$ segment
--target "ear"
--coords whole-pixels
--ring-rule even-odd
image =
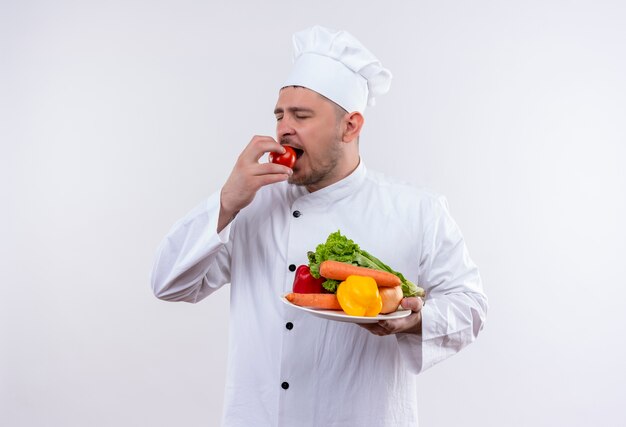
[[[344,116],[344,129],[342,141],[349,142],[357,139],[364,123],[364,118],[361,113],[357,112],[353,112]]]

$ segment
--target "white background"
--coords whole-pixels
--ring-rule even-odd
[[[273,106],[291,62],[291,33],[315,24],[350,30],[395,74],[392,89],[367,114],[361,152],[368,166],[445,194],[481,271],[490,301],[488,324],[476,344],[420,376],[419,403],[422,426],[624,426],[625,373],[626,179],[624,168],[626,136],[626,5],[620,1],[371,1],[264,2],[222,1],[4,1],[0,5],[0,426],[214,426],[219,424],[227,358],[228,286],[197,305],[159,302],[148,287],[151,264],[158,242],[177,219],[223,184],[239,152],[254,134],[274,134]]]

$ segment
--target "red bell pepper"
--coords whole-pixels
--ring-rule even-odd
[[[318,279],[314,278],[311,274],[308,265],[300,265],[295,272],[295,276],[293,284],[293,292],[296,293],[328,293],[322,286],[326,279],[322,277]]]

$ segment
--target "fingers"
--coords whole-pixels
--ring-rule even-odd
[[[221,207],[224,212],[224,217],[232,218],[238,212],[251,203],[257,191],[264,186],[287,180],[293,172],[291,168],[283,165],[271,163],[259,163],[260,158],[267,152],[275,152],[282,153],[286,150],[271,137],[267,136],[254,136],[250,142],[240,154],[230,175],[223,187],[221,193]]]
[[[259,176],[263,175],[272,174],[283,174],[290,175],[294,172],[292,169],[284,165],[273,163],[255,163],[251,165],[249,171],[251,175]]]
[[[281,154],[285,152],[285,148],[274,140],[272,137],[258,135],[253,137],[249,144],[241,153],[235,167],[243,174],[251,176],[258,176],[270,174],[282,174],[291,175],[294,171],[286,166],[269,162],[265,163],[259,163],[260,158],[265,154],[269,152],[275,152]],[[272,183],[277,181],[272,177],[268,182]],[[278,181],[284,180],[288,178],[288,177],[281,177]]]
[[[378,323],[370,324],[361,324],[359,325],[373,334],[379,336],[385,336],[394,334],[408,330],[413,326],[414,322],[408,318],[400,319],[386,321],[379,321]]]
[[[421,298],[413,297],[403,298],[400,305],[405,309],[409,309],[413,311],[409,316],[400,319],[382,320],[374,324],[361,324],[359,325],[373,334],[379,336],[384,336],[403,332],[421,334],[421,323],[422,317],[420,312],[423,307],[423,301]]]
[[[415,297],[408,297],[403,299],[401,302],[401,306],[405,309],[409,309],[413,311],[414,312],[418,312],[422,309],[423,305],[423,301],[421,298]]]
[[[381,326],[379,324],[375,323],[376,324],[359,324],[359,326],[367,330],[371,333],[378,336],[383,336],[388,335],[391,333],[389,331],[385,329]]]
[[[387,320],[381,321],[377,324],[388,334],[393,334],[408,331],[414,327],[420,319],[421,317],[418,313],[414,313],[405,318],[392,320]]]
[[[262,175],[257,177],[257,187],[260,188],[264,186],[276,183],[287,180],[292,173],[287,174],[281,173],[273,173],[275,174]]]
[[[275,152],[281,154],[285,152],[285,148],[273,138],[268,136],[263,136],[255,135],[250,142],[242,152],[240,156],[240,160],[251,162],[258,162],[263,155],[268,152]]]
[[[255,163],[246,167],[242,167],[239,171],[241,174],[240,191],[256,193],[263,186],[287,180],[293,172],[292,169],[286,166],[272,163]]]

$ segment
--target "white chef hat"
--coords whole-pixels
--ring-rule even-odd
[[[318,26],[313,27],[293,34],[294,56],[294,65],[283,87],[290,86],[302,86],[312,90],[326,97],[342,107],[349,112],[357,111],[363,113],[367,105],[375,105],[375,97],[384,94],[389,90],[392,76],[389,70],[383,68],[379,60],[356,39],[346,31],[337,31]]]

